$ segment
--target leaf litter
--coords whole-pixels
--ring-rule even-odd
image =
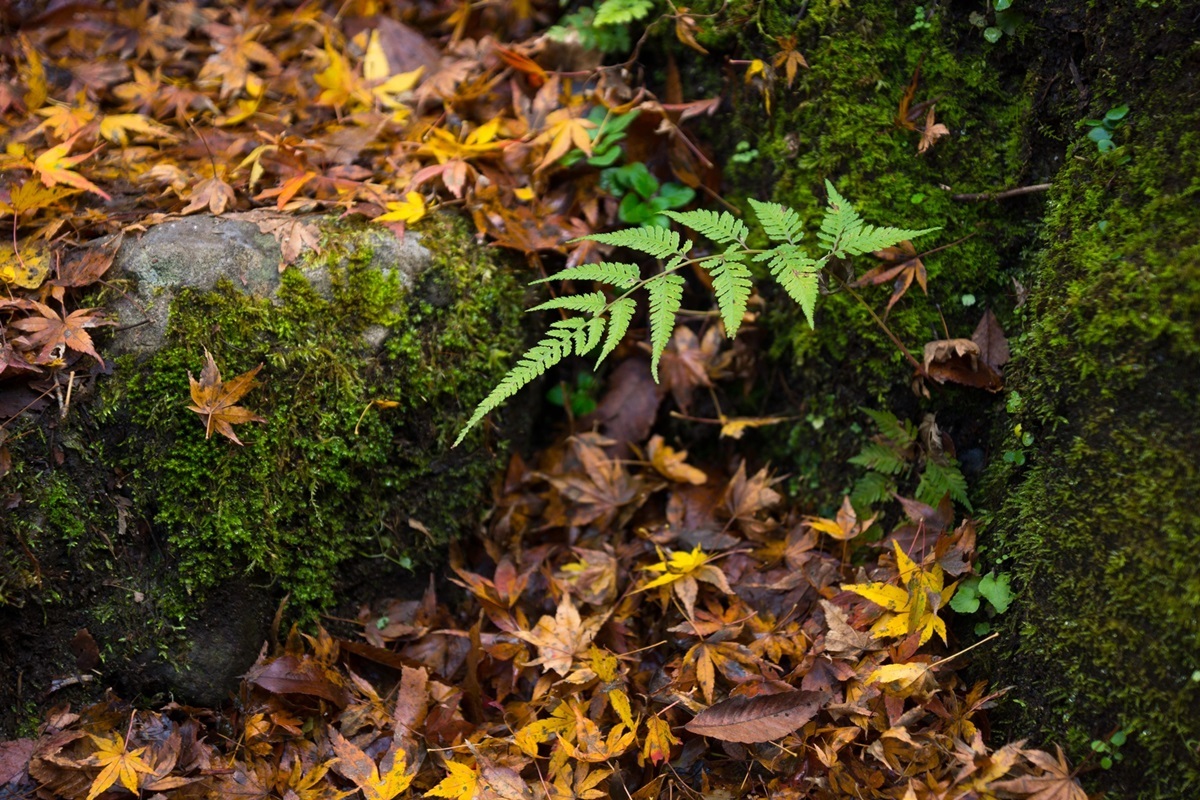
[[[953,523],[953,506],[896,498],[903,513],[880,547],[861,534],[897,510],[840,508],[834,519],[804,515],[786,506],[768,468],[689,463],[687,451],[650,432],[667,393],[686,415],[695,391],[751,371],[743,340],[722,352],[715,326],[702,338],[683,325],[663,359],[663,386],[646,383],[640,357],[627,358],[595,416],[609,438],[585,433],[544,449],[530,466],[515,455],[496,491],[488,531],[451,557],[465,600],[448,603],[431,587],[419,601],[390,601],[360,610],[358,638],[294,631],[248,670],[238,702],[219,709],[136,710],[113,695],[85,709],[52,708],[33,737],[0,744],[0,792],[89,800],[121,796],[283,798],[564,798],[711,796],[794,798],[1086,798],[1065,758],[1015,742],[992,751],[983,741],[987,710],[998,697],[948,667],[947,601],[975,564],[973,522]],[[19,246],[0,263],[9,298],[0,302],[1,375],[70,368],[84,356],[103,364],[87,330],[108,322],[77,302],[107,271],[121,239],[179,214],[243,214],[280,242],[283,270],[320,242],[300,213],[358,214],[400,231],[440,204],[462,204],[481,234],[538,262],[555,252],[571,267],[601,258],[595,244],[572,241],[615,225],[619,204],[562,164],[573,150],[590,155],[599,132],[588,107],[641,116],[627,132],[632,148],[686,186],[719,185],[719,172],[686,128],[687,120],[716,111],[721,97],[686,99],[676,79],[662,98],[601,68],[580,82],[557,72],[556,54],[527,30],[546,19],[549,2],[416,5],[398,22],[371,3],[351,3],[336,12],[271,2],[175,8],[147,2],[119,10],[57,5],[29,20],[0,49],[18,79],[0,98],[10,144],[0,161],[0,208]],[[996,390],[1007,353],[1002,330],[990,315],[971,338],[930,343],[923,366],[930,377]],[[237,404],[251,389],[258,367],[226,382],[208,353],[191,405],[207,428],[240,443],[232,426],[263,419]],[[927,276],[919,254],[901,245],[858,284],[894,282],[889,308]],[[934,118],[934,100],[913,104],[919,72],[902,98],[896,125],[921,132],[921,153],[949,131]],[[790,86],[807,61],[790,39],[772,59]],[[674,18],[679,42],[694,50],[696,21],[681,6]],[[725,436],[783,420],[720,417]],[[755,78],[769,104],[771,69],[757,59]]]

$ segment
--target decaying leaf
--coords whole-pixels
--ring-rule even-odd
[[[702,711],[686,724],[685,728],[694,733],[723,741],[746,743],[764,742],[783,737],[802,726],[814,717],[829,697],[825,692],[793,691],[783,693],[750,697],[730,697]]]
[[[189,374],[193,405],[187,407],[200,415],[205,422],[206,438],[210,438],[214,430],[238,444],[242,444],[233,431],[233,425],[249,422],[267,422],[262,418],[235,404],[255,386],[254,378],[264,365],[259,365],[226,383],[221,380],[220,373],[210,353],[205,349],[206,363],[198,382]]]

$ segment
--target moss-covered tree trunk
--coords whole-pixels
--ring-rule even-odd
[[[1067,736],[1084,746],[1124,728],[1131,732],[1121,760],[1100,782],[1128,797],[1178,798],[1200,796],[1200,411],[1200,69],[1196,4],[1163,4],[1163,9],[1100,4],[1078,20],[1086,48],[1078,65],[1096,112],[1127,103],[1132,109],[1114,137],[1120,147],[1101,158],[1093,141],[1083,138],[1070,149],[1050,195],[1040,254],[1030,276],[1030,303],[1011,387],[1020,395],[1014,422],[1036,437],[1023,468],[1002,464],[993,470],[991,548],[1006,555],[1021,597],[1005,622],[1004,654],[993,662],[995,681],[1015,687],[1006,708],[1007,734]],[[1020,449],[1012,435],[1006,445]]]

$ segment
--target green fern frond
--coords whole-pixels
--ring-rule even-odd
[[[756,256],[754,260],[766,260],[773,276],[793,300],[800,305],[811,327],[815,328],[814,315],[816,301],[818,294],[818,274],[823,262],[812,259],[796,245],[784,244],[772,250]]]
[[[658,382],[658,365],[662,354],[672,335],[676,319],[676,315],[681,306],[683,291],[685,282],[682,276],[672,273],[661,273],[648,281],[645,286],[649,294],[649,319],[652,357],[651,367],[654,380]]]
[[[717,301],[728,337],[733,338],[740,327],[752,289],[751,273],[745,265],[727,253],[711,270],[713,285]],[[703,262],[706,267],[713,262]]]
[[[568,295],[555,298],[530,308],[527,312],[558,309],[566,309],[596,315],[604,311],[608,301],[603,292],[596,291],[578,295]]]
[[[861,227],[851,228],[844,233],[840,245],[840,251],[847,255],[856,255],[881,250],[896,244],[940,229],[934,228],[917,230],[901,229],[889,227],[877,227],[869,225],[862,225]]]
[[[801,218],[797,212],[780,204],[763,202],[748,198],[759,222],[769,239],[775,242],[785,242],[793,244],[801,237]]]
[[[597,365],[613,352],[628,331],[631,321],[636,311],[636,302],[631,298],[621,298],[614,302],[610,309],[609,316],[608,333],[603,347],[597,361]]]
[[[873,442],[865,445],[859,454],[849,459],[849,463],[864,467],[877,472],[889,475],[895,475],[901,472],[908,463],[893,448],[885,444],[877,442]]]
[[[606,282],[623,289],[628,289],[634,287],[640,278],[640,268],[634,264],[606,262],[591,264],[584,264],[562,270],[548,277],[531,282],[531,284],[538,284],[554,280],[585,280]]]
[[[597,7],[593,24],[600,27],[611,25],[626,24],[644,18],[649,15],[654,6],[653,0],[605,0]]]
[[[932,460],[928,460],[915,493],[916,499],[929,505],[936,506],[947,493],[952,500],[961,504],[969,510],[973,510],[968,498],[966,481],[955,461],[951,460],[945,465]]]
[[[851,492],[851,501],[854,508],[864,509],[872,507],[890,498],[896,487],[893,481],[885,475],[875,472],[868,472],[857,480]]]
[[[863,412],[870,416],[877,426],[882,437],[889,441],[902,451],[908,448],[916,441],[917,431],[912,422],[906,420],[902,422],[893,414],[887,411],[862,408]]]
[[[680,238],[678,233],[663,227],[652,226],[647,228],[634,228],[608,233],[594,234],[580,238],[641,251],[657,258],[665,258],[685,251],[680,251]]]
[[[572,350],[572,337],[586,322],[581,317],[554,322],[544,339],[525,353],[517,365],[513,367],[494,389],[477,407],[451,447],[459,446],[470,430],[487,414],[518,391],[570,355]]]
[[[728,212],[719,213],[708,210],[696,210],[685,212],[668,211],[662,212],[668,217],[696,231],[717,243],[727,244],[744,243],[749,231],[748,226]]]

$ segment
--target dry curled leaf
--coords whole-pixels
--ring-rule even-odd
[[[264,365],[259,365],[228,382],[223,382],[212,355],[205,348],[206,364],[198,382],[189,374],[193,405],[188,406],[205,420],[206,438],[211,438],[214,429],[237,444],[242,445],[231,426],[248,422],[266,422],[263,418],[236,404],[241,398],[255,386],[254,378]]]

